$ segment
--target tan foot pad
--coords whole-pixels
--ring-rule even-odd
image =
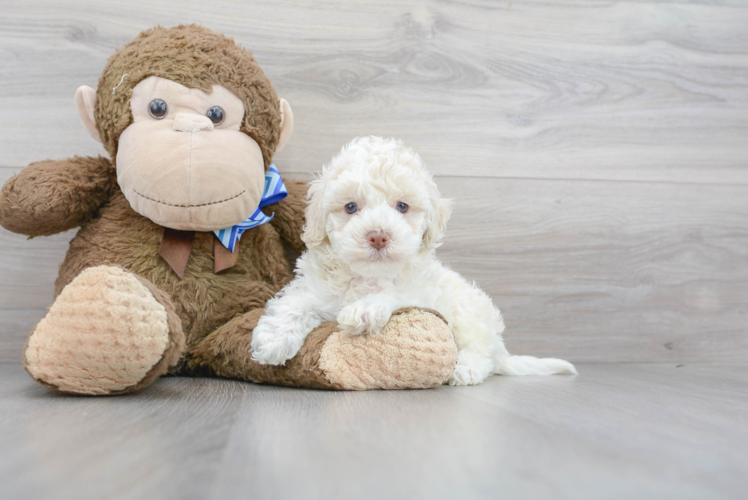
[[[99,266],[87,269],[66,286],[29,338],[24,355],[25,368],[37,381],[62,391],[83,394],[110,394],[124,391],[137,385],[162,358],[169,344],[169,329],[166,309],[154,297],[150,290],[134,275],[117,267]]]
[[[441,385],[452,372],[457,360],[457,350],[452,332],[442,317],[437,312],[411,308],[395,312],[388,323],[379,334],[352,336],[337,331],[328,338],[320,354],[319,366],[333,387],[349,390],[427,388]]]

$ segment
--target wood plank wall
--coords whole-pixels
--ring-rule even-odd
[[[275,161],[289,177],[308,178],[354,136],[373,134],[399,137],[419,151],[456,207],[440,257],[486,289],[505,313],[508,345],[513,352],[563,356],[574,361],[748,363],[748,5],[742,2],[632,1],[314,1],[277,0],[269,2],[127,0],[97,1],[0,1],[0,182],[35,160],[104,153],[78,122],[72,97],[79,84],[95,85],[105,62],[116,49],[150,26],[196,22],[231,36],[254,52],[280,94],[291,102],[296,120],[295,137]],[[0,229],[0,360],[16,362],[26,336],[51,302],[54,277],[73,232],[30,241]]]

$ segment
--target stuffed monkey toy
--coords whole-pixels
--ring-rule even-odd
[[[109,59],[96,89],[79,87],[74,102],[89,133],[104,146],[111,158],[75,157],[67,160],[35,162],[7,181],[0,194],[0,224],[8,230],[35,238],[79,227],[60,268],[53,305],[31,333],[22,355],[25,368],[37,382],[63,392],[94,395],[121,394],[138,391],[165,373],[230,377],[262,383],[329,389],[424,388],[442,384],[457,361],[452,333],[438,313],[415,309],[398,311],[380,335],[356,337],[341,334],[333,324],[324,324],[310,335],[300,353],[285,366],[261,366],[250,359],[251,334],[265,303],[292,278],[287,250],[301,252],[305,183],[286,181],[287,198],[267,198],[268,180],[279,179],[271,159],[288,141],[294,124],[290,105],[280,98],[252,55],[226,37],[194,24],[168,29],[159,27],[143,32]]]

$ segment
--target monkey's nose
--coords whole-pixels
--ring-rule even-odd
[[[379,231],[375,232],[373,231],[368,233],[366,238],[372,248],[378,250],[382,249],[387,246],[389,239],[386,233]]]
[[[214,127],[212,122],[207,116],[190,113],[177,113],[174,118],[173,129],[180,132],[194,132],[204,130],[212,130]]]

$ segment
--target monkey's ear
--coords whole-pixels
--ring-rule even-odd
[[[78,88],[75,95],[75,102],[77,110],[86,129],[93,138],[99,142],[101,142],[100,134],[97,128],[94,116],[94,112],[96,100],[96,90],[88,86],[84,85]]]
[[[279,103],[281,115],[281,130],[279,142],[275,152],[277,153],[282,150],[291,136],[293,131],[293,114],[290,105],[284,98],[280,98]]]

